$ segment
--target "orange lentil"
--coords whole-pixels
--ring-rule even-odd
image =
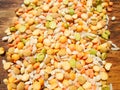
[[[47,3],[50,3],[52,1],[50,0],[46,0]]]
[[[91,78],[93,78],[94,75],[93,70],[94,69],[89,69],[85,71],[86,76],[87,75]]]
[[[58,2],[62,2],[64,0],[58,0]]]
[[[72,55],[71,58],[76,59],[78,57],[76,55]]]
[[[85,53],[82,59],[85,60],[88,58],[88,55],[86,54]]]
[[[81,32],[83,29],[81,25],[78,25],[76,31]]]
[[[14,44],[8,44],[8,47],[14,47]]]
[[[9,77],[12,76],[12,73],[9,73],[8,75]]]
[[[16,68],[21,68],[21,66],[20,65],[16,65]]]
[[[96,85],[92,85],[91,89],[94,90],[96,90]]]
[[[67,37],[65,36],[61,36],[59,40],[61,43],[65,43],[67,41]]]
[[[76,87],[79,87],[80,85],[77,81],[75,84]]]
[[[28,84],[26,85],[25,86],[25,90],[28,90],[29,86]]]
[[[81,74],[85,73],[85,68],[83,68],[80,70]]]
[[[71,72],[70,75],[70,79],[73,80],[77,77],[76,76],[75,73]]]
[[[37,43],[36,46],[38,48],[42,48],[43,46],[43,44],[41,43]]]
[[[69,46],[70,50],[73,50],[71,51],[75,50],[75,45],[74,44],[70,44]]]
[[[24,47],[24,43],[23,42],[19,42],[17,45],[18,50],[19,49],[22,49]]]
[[[17,54],[13,54],[12,56],[12,60],[15,61],[19,60],[20,58],[21,57]]]
[[[113,10],[111,9],[113,8],[109,7],[106,9],[110,12]]]
[[[109,2],[109,5],[112,6],[113,4],[113,2]]]
[[[61,29],[62,33],[63,32],[66,30],[63,26]]]
[[[39,67],[40,63],[38,62],[34,64],[33,67],[35,69],[37,69]]]
[[[84,53],[80,52],[82,53],[78,53],[77,56],[80,60],[84,55]]]
[[[41,78],[39,78],[40,85],[43,85],[44,84],[44,80],[41,76]]]
[[[39,74],[40,72],[40,68],[37,68],[36,73]]]

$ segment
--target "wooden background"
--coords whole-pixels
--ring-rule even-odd
[[[4,35],[5,37],[4,31],[10,24],[10,23],[12,19],[15,15],[14,10],[15,12],[16,8],[20,7],[20,4],[24,1],[22,0],[0,0],[0,46],[2,46],[6,48],[6,43],[1,41],[1,39]],[[110,40],[111,40],[120,47],[120,0],[110,0],[114,2],[113,9],[112,13],[109,13],[110,19],[109,28],[111,31],[111,35]],[[113,65],[110,72],[109,73],[109,78],[108,82],[113,84],[113,90],[120,90],[120,51],[112,51],[110,52],[109,52],[107,61],[111,62],[112,64],[113,62]],[[3,82],[3,78],[5,78],[7,73],[3,70],[1,61],[2,61],[3,58],[4,60],[4,56],[0,56],[0,90],[7,90],[6,87]],[[111,21],[111,17],[114,16],[116,17],[116,20],[115,21]]]

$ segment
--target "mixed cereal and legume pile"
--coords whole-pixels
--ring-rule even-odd
[[[110,32],[107,27],[109,19],[107,15],[107,11],[111,13],[113,3],[108,0],[24,0],[24,4],[22,4],[20,8],[16,10],[16,16],[13,20],[12,24],[5,32],[8,36],[2,37],[3,41],[8,41],[8,50],[6,53],[6,60],[3,60],[3,67],[8,73],[8,78],[3,80],[7,86],[8,90],[110,90],[110,86],[107,85],[108,74],[106,73],[111,69],[112,64],[105,61],[107,56],[107,52],[111,49],[116,50],[118,49],[115,44],[108,40],[110,35]],[[4,48],[0,48],[0,54],[4,54]]]

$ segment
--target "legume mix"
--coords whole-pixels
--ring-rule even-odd
[[[112,11],[112,7],[113,3],[108,0],[24,0],[24,2],[19,9],[16,10],[16,16],[13,20],[12,24],[5,32],[6,36],[1,39],[8,42],[8,49],[6,53],[6,60],[3,60],[3,67],[8,73],[8,77],[3,80],[6,85],[8,90],[110,90],[110,88],[107,84],[108,75],[107,72],[111,69],[112,64],[105,61],[108,52],[111,48],[114,50],[120,49],[116,45],[109,41],[110,32],[107,27],[109,19],[107,13]],[[0,54],[4,54],[4,48],[0,47]]]

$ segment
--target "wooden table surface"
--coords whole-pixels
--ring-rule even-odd
[[[6,45],[7,43],[1,41],[1,39],[4,35],[5,37],[4,31],[10,24],[12,19],[15,15],[14,10],[15,12],[16,8],[20,7],[20,4],[24,1],[22,0],[0,0],[0,46],[2,46],[6,48],[7,48]],[[114,2],[113,9],[112,13],[109,13],[110,20],[109,24],[109,28],[111,31],[111,35],[110,40],[111,40],[120,47],[120,0],[110,0]],[[108,82],[113,84],[113,90],[120,90],[120,51],[110,51],[108,55],[108,57],[107,61],[111,62],[113,65],[110,72],[109,73],[109,78]],[[7,73],[3,70],[2,65],[2,59],[4,59],[4,56],[1,56],[0,59],[0,90],[7,90],[7,89],[3,82],[3,77],[4,79],[7,75]],[[111,21],[111,17],[114,16],[116,17],[116,20],[115,21]]]

